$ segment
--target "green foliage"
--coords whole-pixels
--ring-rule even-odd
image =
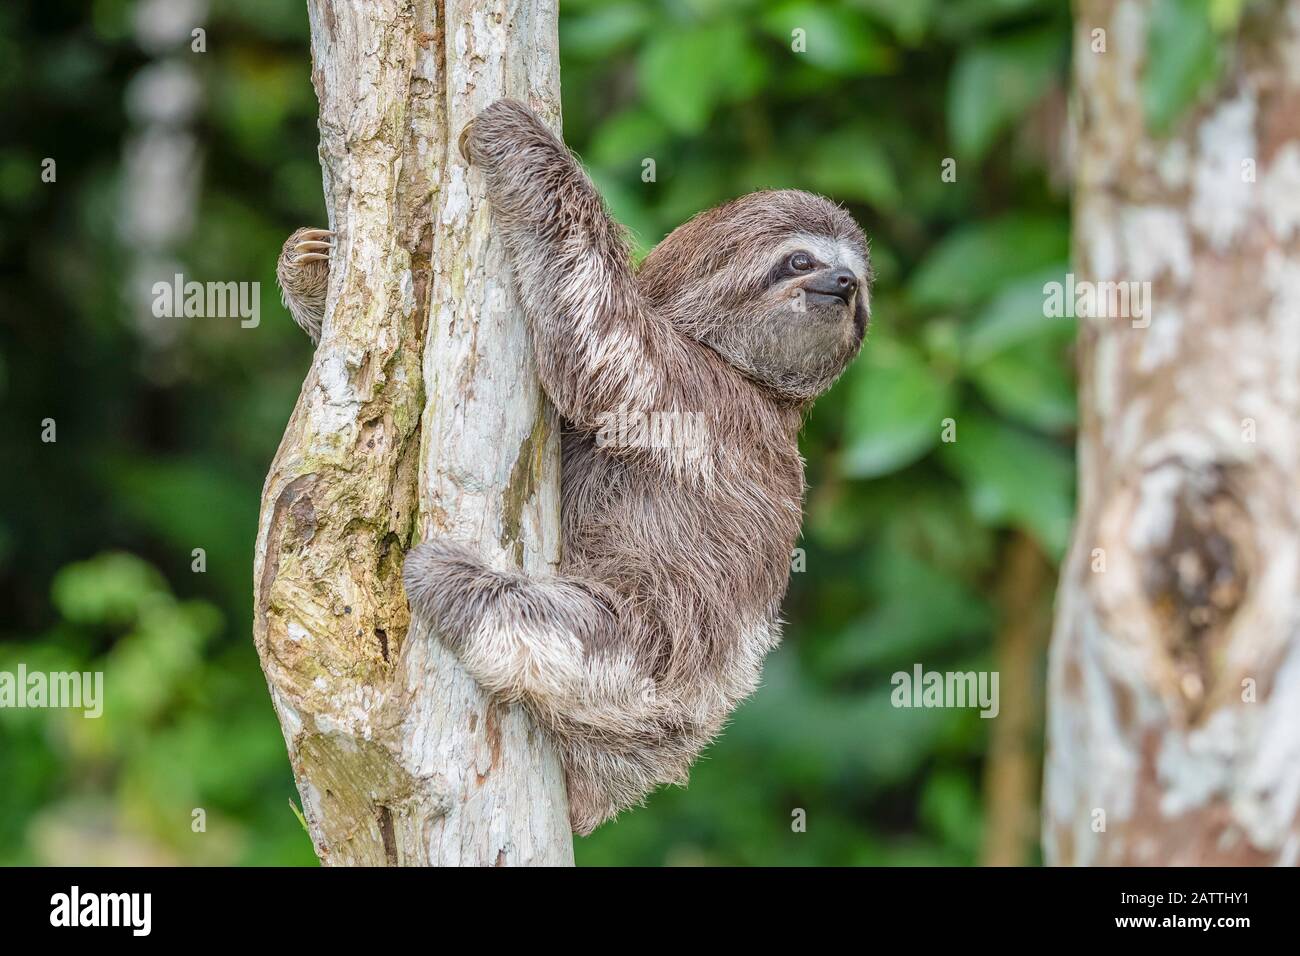
[[[130,554],[109,553],[64,567],[54,578],[50,596],[58,615],[48,632],[29,640],[0,644],[0,671],[17,673],[19,669],[102,674],[102,714],[95,718],[75,709],[0,709],[0,779],[18,782],[0,795],[0,864],[97,862],[232,863],[312,862],[310,840],[293,834],[291,813],[275,814],[271,796],[292,794],[276,722],[267,701],[258,706],[249,688],[262,682],[250,647],[234,653],[217,645],[225,626],[220,611],[204,600],[178,601],[156,569]],[[195,810],[204,812],[202,829],[195,831]]]
[[[701,130],[719,105],[740,100],[751,94],[764,82],[766,62],[754,52],[749,35],[737,23],[722,21],[653,34],[639,55],[638,80],[643,99],[675,131],[693,134]]]
[[[1067,543],[1072,511],[1072,467],[1067,453],[1057,444],[1023,432],[1005,423],[978,416],[963,418],[958,428],[958,440],[944,446],[944,461],[963,482],[972,511],[979,520],[989,524],[1014,524],[1034,536],[1045,549],[1059,559]]]
[[[849,410],[845,425],[845,447],[840,465],[845,474],[857,478],[868,478],[890,473],[914,462],[938,443],[940,435],[936,425],[952,411],[954,392],[952,378],[934,369],[919,351],[902,342],[877,335],[867,353],[862,357],[863,369],[851,379],[852,390],[848,396]]]
[[[940,308],[968,307],[979,303],[1014,280],[1065,259],[1068,249],[1068,233],[1064,219],[1057,217],[1014,215],[964,226],[945,237],[926,257],[913,275],[908,289],[916,306]]]
[[[1221,67],[1210,3],[1205,0],[1156,0],[1148,27],[1146,57],[1141,86],[1142,99],[1149,126],[1157,133],[1167,133],[1202,91],[1215,82]],[[1234,21],[1240,10],[1221,3],[1215,6],[1219,22],[1225,25]]]
[[[1018,120],[1042,97],[1044,89],[1051,84],[1060,67],[1062,37],[1057,29],[1048,28],[977,44],[962,52],[952,72],[948,114],[950,132],[958,157],[981,160],[999,135]]]
[[[260,486],[307,366],[308,347],[282,317],[272,273],[280,241],[295,225],[322,220],[305,8],[295,2],[225,4],[208,20],[209,52],[191,58],[203,86],[204,106],[194,127],[204,160],[197,229],[177,250],[177,269],[196,278],[262,282],[262,325],[249,331],[219,320],[153,320],[131,285],[138,254],[124,237],[122,182],[127,133],[139,130],[125,105],[129,83],[150,60],[134,43],[133,3],[98,0],[89,17],[79,4],[17,3],[0,11],[0,95],[17,108],[0,157],[0,290],[15,320],[0,328],[0,440],[7,456],[0,545],[0,673],[28,670],[103,673],[104,715],[91,719],[74,710],[0,709],[0,863],[313,863],[314,855],[287,802],[297,796],[250,636],[252,545]],[[57,443],[40,442],[41,421],[57,420]],[[57,182],[40,181],[42,158],[57,160]],[[193,549],[204,549],[207,567],[195,571]],[[194,830],[194,810],[205,811],[205,830]],[[153,201],[165,209],[179,198],[158,194]]]
[[[776,39],[792,45],[798,31],[802,31],[803,47],[800,51],[814,67],[831,73],[849,76],[890,72],[897,66],[897,52],[894,46],[880,38],[878,28],[852,7],[812,2],[796,2],[785,4],[765,12],[762,17],[762,24]]]

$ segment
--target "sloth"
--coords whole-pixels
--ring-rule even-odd
[[[813,400],[827,390],[859,351],[869,322],[871,270],[865,233],[845,210],[825,198],[797,190],[759,191],[701,213],[667,235],[634,270],[626,238],[574,156],[526,105],[501,99],[477,115],[460,138],[461,152],[483,174],[496,236],[504,245],[544,389],[561,417],[562,561],[555,576],[534,576],[492,563],[461,542],[439,537],[416,546],[406,557],[402,578],[411,607],[493,698],[523,704],[557,741],[566,771],[572,828],[583,836],[665,783],[685,784],[691,764],[759,683],[762,663],[781,638],[780,609],[800,528],[805,482],[797,435]],[[287,307],[314,339],[319,337],[330,235],[322,230],[300,230],[285,244],[279,273]]]
[[[297,230],[284,243],[277,264],[277,280],[281,289],[282,301],[293,319],[309,336],[315,345],[321,337],[326,302],[329,270],[329,253],[332,249],[334,234],[333,230],[305,227]]]

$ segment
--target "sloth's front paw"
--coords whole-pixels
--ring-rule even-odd
[[[306,331],[314,343],[319,341],[324,314],[328,284],[330,255],[333,249],[334,232],[327,229],[304,227],[295,231],[285,242],[277,263],[277,279],[281,289],[283,302],[298,325]]]

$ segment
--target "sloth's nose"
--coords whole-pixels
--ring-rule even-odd
[[[850,271],[845,269],[841,269],[834,272],[831,277],[836,286],[841,292],[843,297],[846,301],[851,298],[857,287],[857,280],[855,275]]]
[[[828,274],[817,275],[803,286],[807,291],[820,294],[836,296],[841,299],[847,304],[852,298],[858,284],[858,280],[853,272],[847,269],[838,269]]]

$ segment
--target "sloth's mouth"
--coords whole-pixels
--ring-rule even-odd
[[[805,298],[808,303],[817,305],[843,307],[847,308],[851,304],[852,292],[845,294],[816,292],[805,289]]]

